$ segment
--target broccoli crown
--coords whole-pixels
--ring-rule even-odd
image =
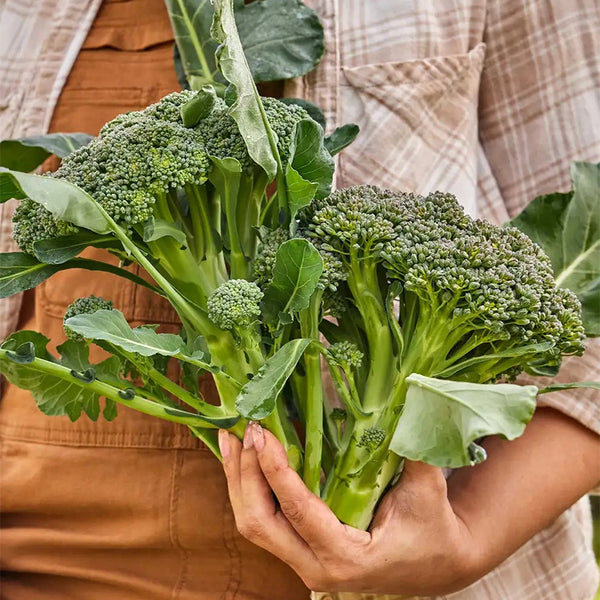
[[[248,170],[256,167],[248,153],[247,148],[236,123],[229,113],[229,108],[223,100],[217,99],[215,106],[210,114],[199,122],[195,129],[203,139],[206,153],[217,158],[223,158],[232,157],[238,160],[244,169]],[[289,156],[289,150],[295,126],[299,121],[310,118],[307,112],[298,105],[290,104],[285,104],[273,98],[264,97],[262,101],[268,121],[277,137],[277,145],[283,165],[288,162]]]
[[[386,436],[386,431],[380,427],[369,427],[363,431],[357,445],[359,447],[363,447],[370,452],[374,452],[384,441]]]
[[[386,270],[388,279],[400,281],[406,291],[412,292],[435,310],[446,309],[455,323],[466,324],[470,330],[494,331],[495,338],[522,343],[553,342],[555,354],[581,354],[584,349],[584,332],[579,301],[571,291],[556,288],[550,261],[541,248],[516,228],[503,228],[467,216],[453,195],[436,192],[426,197],[382,190],[372,186],[355,186],[335,193],[324,199],[315,201],[301,214],[301,228],[307,237],[319,240],[324,248],[339,255],[346,264],[366,259],[376,260]]]
[[[172,94],[143,110],[120,115],[104,126],[95,140],[66,157],[54,176],[68,180],[89,193],[118,222],[129,226],[144,222],[151,216],[156,196],[187,184],[201,184],[206,181],[209,163],[201,138],[196,131],[183,125],[178,108],[193,96],[195,92],[185,91]]]
[[[219,286],[209,297],[207,302],[208,316],[211,321],[220,328],[228,330],[246,327],[259,318],[260,314],[260,303],[263,297],[263,293],[256,283],[241,279],[232,279]]]
[[[64,324],[70,318],[82,314],[91,314],[103,309],[108,310],[113,310],[113,302],[109,300],[105,300],[99,297],[92,295],[88,297],[78,298],[67,307],[63,321]],[[67,336],[70,340],[80,341],[84,339],[81,335],[72,330],[68,326],[64,325],[64,329]]]
[[[16,209],[12,220],[14,225],[13,230],[13,237],[19,248],[24,252],[28,254],[34,255],[34,245],[36,242],[76,233],[78,228],[69,223],[57,219],[43,206],[27,198],[25,198]]]
[[[358,368],[361,366],[364,354],[354,343],[344,340],[330,345],[328,349],[329,354],[333,361],[346,369],[349,368]]]

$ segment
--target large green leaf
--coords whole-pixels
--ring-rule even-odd
[[[557,193],[539,197],[529,204],[521,214],[511,221],[510,225],[517,227],[542,247],[551,260],[556,280],[558,286],[572,290],[579,298],[582,303],[584,324],[588,336],[600,336],[600,164],[575,162],[572,166],[573,191],[568,193]]]
[[[258,420],[266,418],[275,409],[277,398],[311,340],[305,339],[294,339],[283,346],[270,358],[264,364],[257,375],[244,386],[236,400],[236,407],[240,414],[246,418]]]
[[[82,380],[70,375],[71,370],[79,372],[90,369],[87,345],[73,342],[65,350],[65,355],[61,361],[55,361],[46,351],[47,338],[36,332],[28,331],[18,333],[8,339],[0,350],[0,372],[14,385],[31,392],[39,408],[44,414],[52,416],[68,415],[72,421],[78,420],[83,410],[93,421],[97,420],[100,412],[99,395]],[[30,348],[30,359],[26,362],[15,361],[11,357],[11,349],[15,346],[23,352],[23,346]],[[41,363],[47,363],[56,372],[65,375],[61,377],[55,374],[42,371],[36,368]],[[114,365],[118,373],[118,364]]]
[[[94,137],[84,133],[54,133],[45,135],[16,139],[4,140],[0,142],[0,166],[19,171],[30,172],[40,165],[47,157],[53,154],[62,159],[80,147],[87,145]]]
[[[27,197],[42,205],[58,219],[101,234],[109,233],[111,229],[107,220],[91,197],[81,189],[66,180],[23,173],[0,168],[0,204],[12,198],[17,198],[21,199]]]
[[[236,3],[236,23],[249,66],[255,81],[267,81],[287,79],[304,75],[315,67],[323,55],[324,47],[323,28],[318,16],[314,11],[298,0],[263,0],[245,5],[243,2]]]
[[[275,137],[266,117],[262,103],[247,62],[238,33],[235,21],[232,0],[213,0],[214,8],[214,18],[211,30],[212,37],[220,44],[217,57],[221,73],[236,88],[236,99],[229,112],[236,122],[252,159],[265,170],[270,179],[275,179],[280,163]]]
[[[106,310],[102,309],[91,314],[80,314],[67,319],[65,325],[85,338],[91,340],[101,340],[106,341],[128,352],[136,353],[147,357],[156,355],[173,356],[179,353],[185,345],[181,337],[174,334],[157,333],[154,329],[147,327],[140,327],[132,329],[122,313],[117,310]]]
[[[319,252],[306,240],[297,238],[288,241],[281,245],[277,251],[272,281],[265,291],[262,308],[264,317],[267,323],[276,325],[283,315],[290,315],[308,307],[312,295],[315,290],[323,270],[323,263]]]
[[[104,271],[125,278],[162,295],[162,291],[135,274],[107,263],[86,259],[74,259],[58,264],[48,264],[40,262],[35,258],[25,253],[14,252],[12,253],[0,253],[0,298],[8,297],[35,287],[59,271],[76,268],[93,271]]]
[[[0,348],[0,371],[12,384],[31,392],[38,406],[45,414],[54,416],[67,415],[73,420],[79,418],[82,411],[95,421],[100,413],[99,398],[104,397],[108,400],[104,413],[106,418],[111,419],[115,416],[115,403],[120,403],[152,416],[194,427],[231,427],[239,420],[237,416],[210,417],[162,405],[143,396],[146,391],[119,377],[122,365],[117,357],[113,356],[96,365],[91,365],[88,360],[88,346],[83,342],[67,342],[59,348],[62,354],[60,361],[55,359],[45,350],[48,339],[36,332],[22,331],[12,335]]]
[[[209,0],[165,0],[166,5],[172,25],[181,62],[188,81],[193,89],[201,89],[203,85],[212,83],[219,77],[214,55],[218,44],[211,38],[210,30],[213,17],[213,9]]]
[[[510,384],[477,384],[436,379],[412,373],[406,381],[408,387],[405,406],[398,422],[390,447],[393,452],[408,459],[422,461],[435,466],[457,468],[478,462],[485,457],[485,452],[474,442],[480,438],[490,435],[498,434],[510,440],[520,436],[533,415],[536,405],[537,388],[533,386],[521,386]]]

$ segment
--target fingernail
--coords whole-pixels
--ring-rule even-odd
[[[253,447],[253,441],[252,428],[253,422],[249,422],[245,429],[243,443],[243,448],[245,449],[249,449]]]
[[[218,433],[218,442],[220,451],[223,458],[227,458],[229,456],[230,450],[229,437],[229,433],[224,429],[220,429]]]
[[[264,447],[265,442],[264,438],[263,429],[259,423],[255,422],[252,425],[252,434],[253,442],[254,446],[257,451],[262,451]]]

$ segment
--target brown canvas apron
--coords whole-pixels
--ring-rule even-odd
[[[86,416],[72,424],[67,417],[42,416],[28,393],[7,385],[0,405],[2,534],[0,551],[2,571],[1,594],[2,600],[86,600],[238,599],[305,600],[309,594],[296,575],[278,560],[243,539],[236,532],[220,464],[184,427],[119,407],[119,417],[112,423],[90,421]],[[122,112],[137,110],[179,87],[172,67],[172,33],[162,0],[112,0],[103,5],[71,73],[55,111],[50,130],[98,132],[103,123]],[[92,294],[111,299],[132,323],[161,323],[165,331],[178,329],[176,314],[163,300],[121,278],[75,269],[59,274],[26,296],[20,319],[20,328],[41,330],[55,345],[63,342],[62,320],[66,306],[75,298]]]

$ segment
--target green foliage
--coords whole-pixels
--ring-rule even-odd
[[[37,167],[47,158],[53,154],[62,159],[78,148],[87,145],[94,137],[84,133],[53,133],[44,135],[10,140],[4,140],[0,142],[0,166],[13,170],[27,172],[33,171]]]
[[[412,374],[406,380],[408,387],[405,405],[390,446],[391,450],[404,457],[441,467],[459,467],[474,463],[472,442],[490,435],[499,434],[506,439],[513,439],[520,436],[535,411],[538,389],[534,386],[522,386],[510,384],[477,384],[443,380]],[[431,427],[432,417],[439,423],[438,427]]]

